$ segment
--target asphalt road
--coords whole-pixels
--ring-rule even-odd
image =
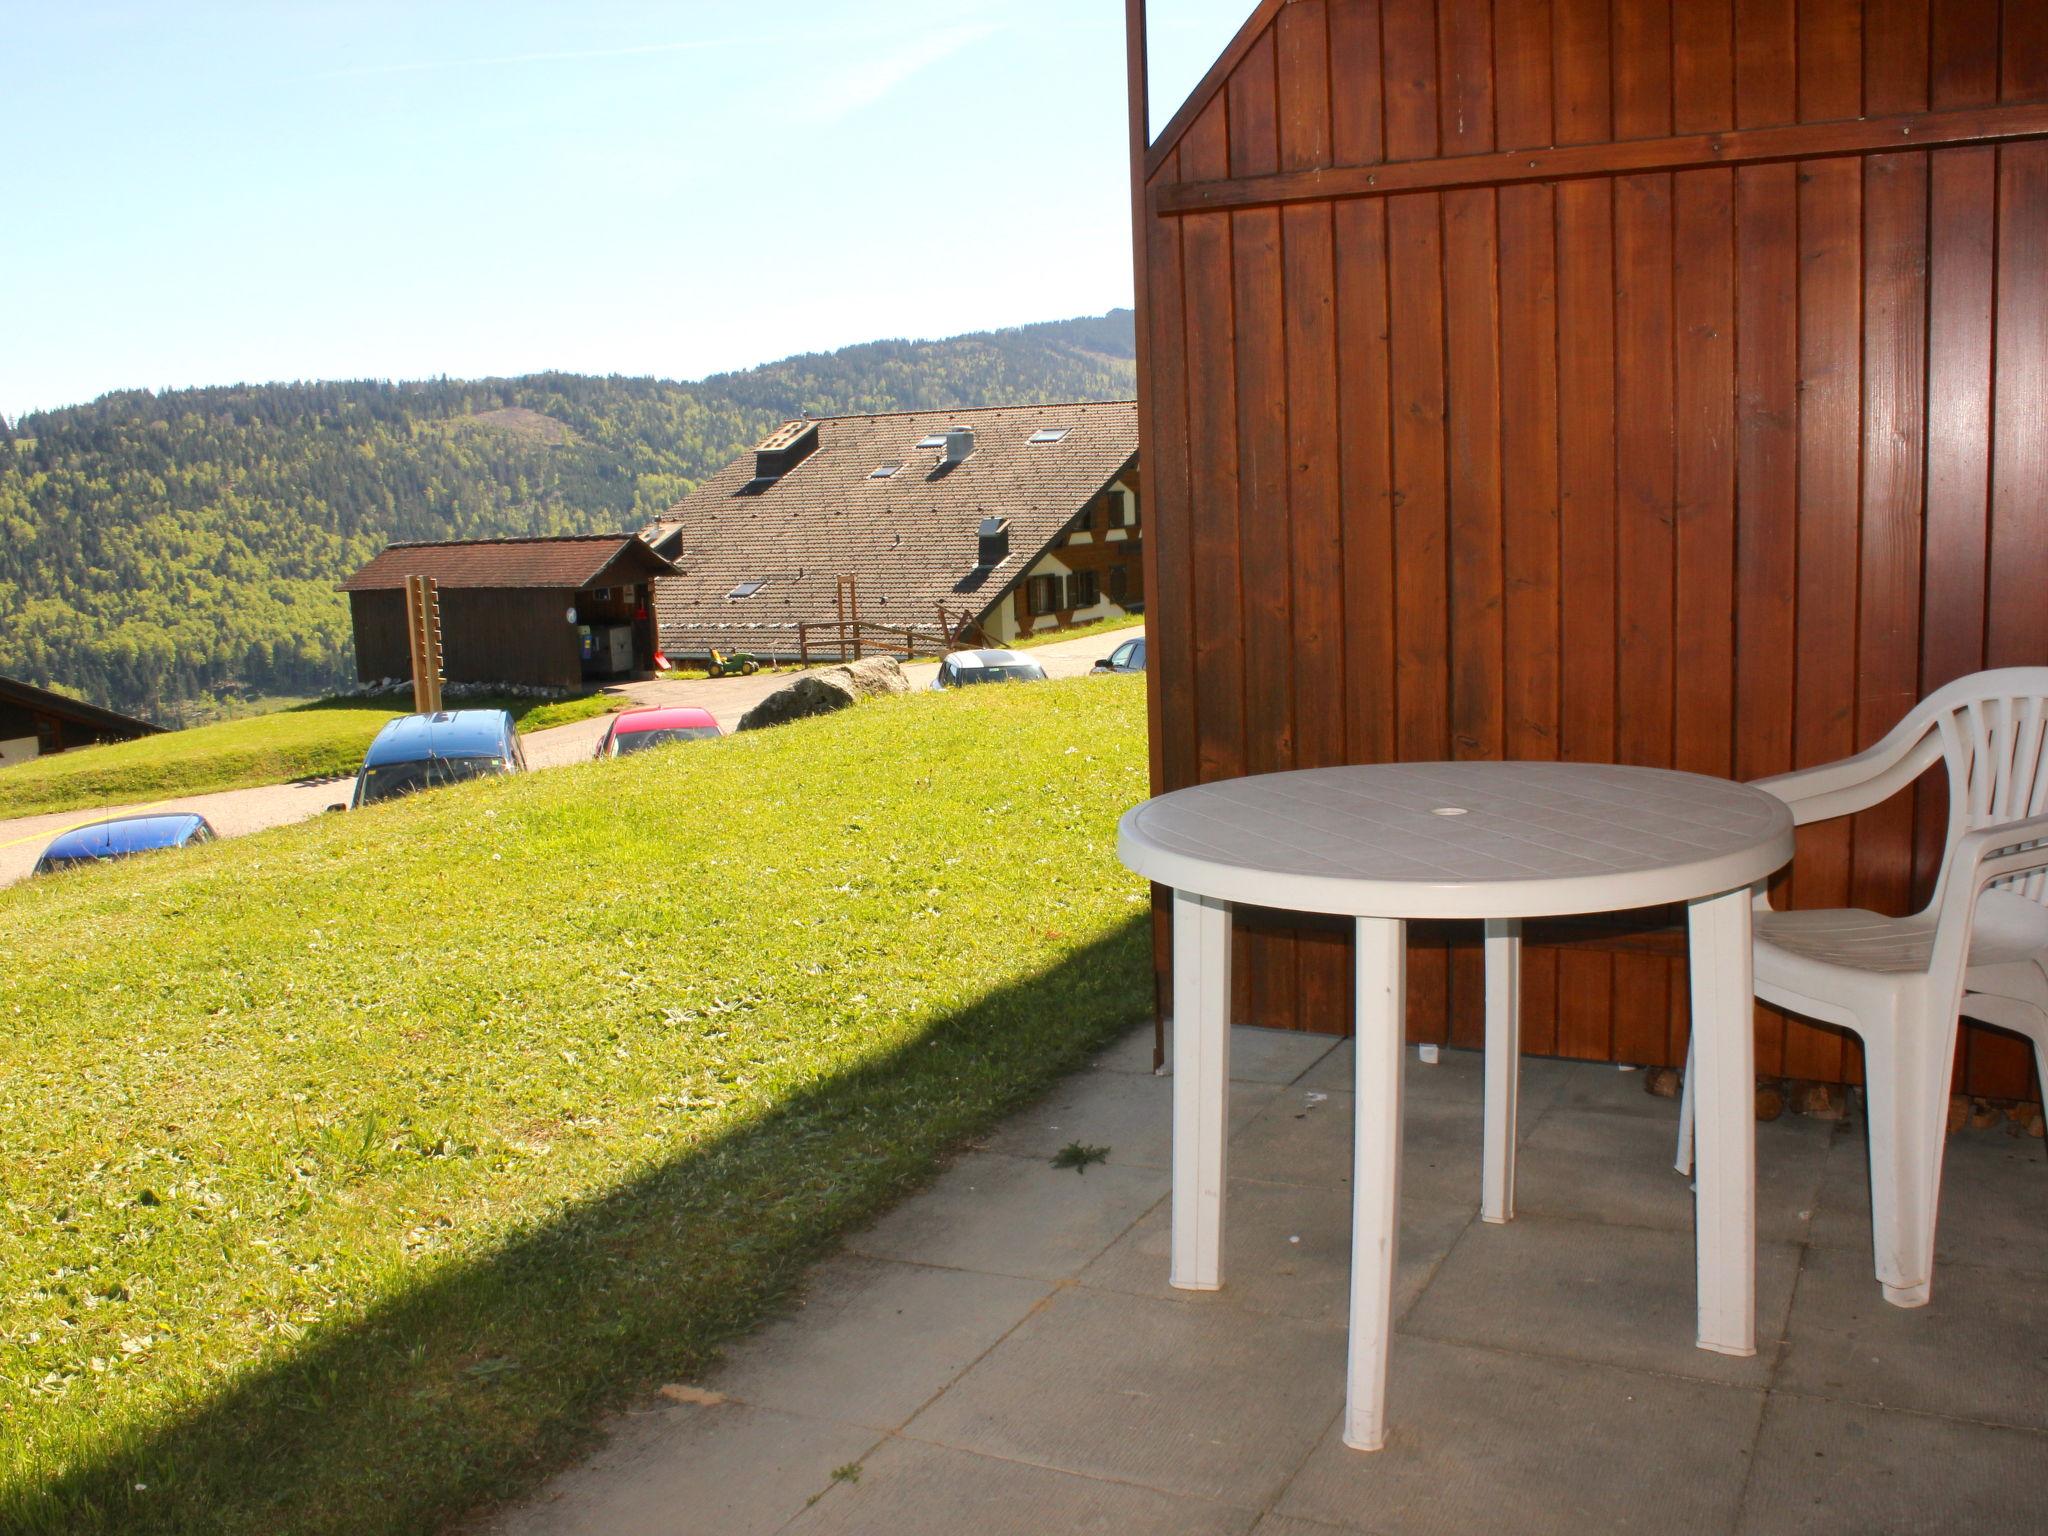
[[[307,819],[348,796],[352,775],[333,778],[169,798],[163,800],[0,820],[0,886],[26,878],[46,844],[62,831],[115,816],[162,810],[188,810],[202,813],[221,836],[229,837]],[[638,702],[706,707],[728,733],[749,708],[791,679],[786,674],[732,678],[633,682],[607,690]],[[609,717],[597,717],[527,735],[521,739],[531,769],[548,768],[591,758]],[[1102,636],[1050,644],[1029,652],[1054,677],[1079,676],[1118,645],[1143,633],[1139,628]],[[913,691],[928,688],[937,670],[936,662],[918,662],[904,668]]]

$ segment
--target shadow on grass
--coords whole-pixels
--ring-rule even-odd
[[[701,1373],[722,1341],[755,1322],[835,1238],[892,1202],[963,1138],[987,1127],[1146,1016],[1151,1003],[1148,925],[1141,915],[1028,979],[992,991],[892,1052],[820,1080],[763,1115],[513,1238],[493,1252],[380,1302],[362,1319],[310,1335],[290,1358],[248,1373],[195,1412],[113,1446],[43,1486],[0,1499],[0,1530],[32,1532],[421,1532],[522,1489],[593,1442],[600,1415],[652,1385]]]

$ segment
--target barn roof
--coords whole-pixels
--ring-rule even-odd
[[[399,590],[409,575],[432,576],[442,588],[500,589],[523,588],[573,590],[626,583],[673,572],[675,567],[634,534],[612,533],[572,536],[405,543],[392,544],[339,586],[341,591]]]
[[[162,727],[21,681],[0,677],[0,703],[17,706],[30,712],[57,717],[109,733],[125,733],[136,736],[161,733]]]
[[[861,618],[887,624],[933,626],[941,604],[952,621],[981,614],[999,599],[1093,499],[1134,465],[1138,448],[1136,403],[1118,401],[848,416],[789,423],[717,473],[641,535],[685,569],[657,586],[656,603],[665,647],[675,654],[700,654],[706,645],[766,646],[765,630],[788,636],[796,622],[834,616],[838,577],[856,578]],[[990,566],[980,565],[982,524],[989,519],[1007,519],[1007,557]],[[954,426],[973,430],[973,453],[947,466],[938,442]]]

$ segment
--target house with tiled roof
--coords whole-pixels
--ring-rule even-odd
[[[351,605],[359,679],[368,683],[411,676],[405,585],[408,576],[431,576],[438,589],[445,680],[563,689],[653,670],[657,651],[651,584],[675,569],[644,540],[629,532],[559,537],[492,539],[392,544],[340,585]]]
[[[655,583],[661,647],[673,661],[704,657],[713,647],[780,659],[838,655],[842,617],[863,620],[869,650],[889,647],[881,628],[914,635],[925,652],[961,639],[1004,645],[1023,635],[1140,611],[1144,600],[1136,406],[1124,400],[792,420],[702,484],[641,536],[680,571]]]

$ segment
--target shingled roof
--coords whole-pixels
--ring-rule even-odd
[[[834,616],[838,577],[856,578],[862,618],[892,625],[936,626],[941,605],[952,621],[981,615],[1006,593],[1089,502],[1135,463],[1138,441],[1136,402],[1117,401],[820,418],[815,449],[804,452],[805,424],[791,423],[711,477],[641,536],[669,553],[684,571],[657,584],[656,604],[664,646],[676,655],[702,654],[709,645],[758,649],[794,647],[794,625]],[[978,567],[980,524],[991,517],[1008,519],[1008,557],[990,568]],[[958,425],[974,430],[973,454],[948,467],[938,446],[918,446]],[[1033,434],[1062,430],[1060,440],[1033,444]],[[729,595],[755,581],[762,585],[744,598]],[[874,478],[878,466],[900,464],[887,478]]]
[[[339,586],[341,591],[402,589],[407,575],[432,576],[441,587],[482,589],[529,588],[574,590],[635,582],[651,576],[672,574],[674,567],[634,534],[611,533],[552,537],[404,543],[392,544]]]

